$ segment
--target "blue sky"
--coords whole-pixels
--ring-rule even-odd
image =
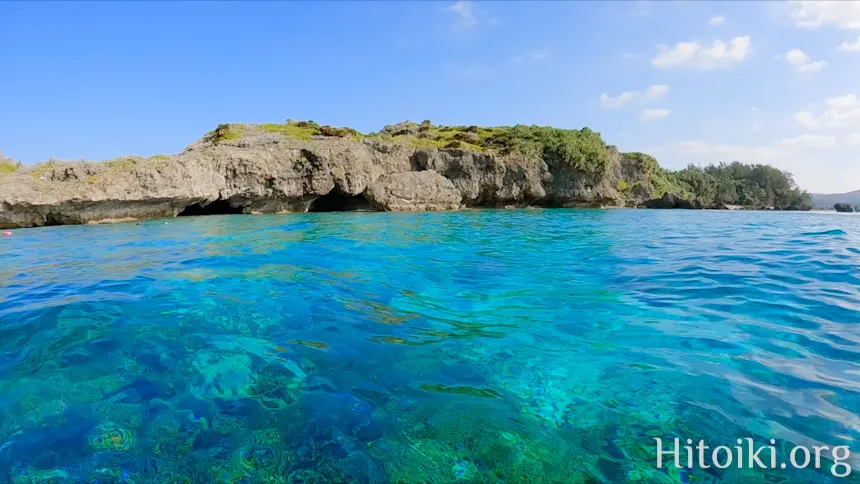
[[[176,153],[221,122],[281,122],[289,117],[351,127],[367,132],[404,119],[445,124],[507,125],[521,123],[571,128],[590,127],[624,151],[652,152],[668,168],[730,160],[768,163],[792,171],[802,187],[822,193],[860,189],[860,2],[515,2],[224,2],[96,2],[90,3],[0,2],[5,47],[0,50],[0,149],[8,156],[31,164],[52,157],[63,159],[104,159],[126,154]]]

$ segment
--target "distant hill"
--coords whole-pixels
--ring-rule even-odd
[[[812,206],[816,209],[833,209],[834,204],[839,203],[847,203],[856,206],[860,205],[860,190],[850,192],[841,194],[812,194]]]

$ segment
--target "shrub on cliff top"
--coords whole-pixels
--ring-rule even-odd
[[[207,135],[207,138],[214,143],[223,141],[239,139],[243,134],[243,129],[241,125],[223,124],[219,124],[214,130]]]
[[[6,160],[0,160],[0,174],[4,174],[11,173],[18,170],[19,166],[17,163],[13,163]]]
[[[0,175],[10,173],[16,171],[20,168],[21,164],[14,160],[7,158],[0,151]]]
[[[502,153],[541,157],[549,166],[565,167],[581,171],[588,174],[601,176],[606,172],[610,159],[609,150],[599,134],[587,128],[580,130],[569,130],[538,126],[517,125],[510,128],[494,128],[494,133],[484,140],[489,147],[499,149]]]
[[[324,125],[319,127],[319,132],[322,136],[335,137],[351,137],[355,139],[360,139],[361,135],[357,130],[350,128],[338,128],[326,125]]]
[[[622,154],[621,163],[622,170],[626,177],[632,177],[652,175],[656,173],[660,167],[656,159],[652,156],[638,152],[630,152]]]
[[[319,125],[312,121],[298,121],[288,120],[287,124],[282,124],[270,123],[258,125],[257,128],[269,132],[277,132],[303,140],[309,140],[314,136],[321,134]]]

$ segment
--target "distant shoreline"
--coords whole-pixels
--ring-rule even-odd
[[[64,162],[55,160],[29,167],[0,159],[0,229],[54,225],[91,224],[213,214],[272,213],[364,210],[387,211],[441,211],[481,207],[603,208],[618,207],[661,209],[727,209],[742,206],[780,210],[810,210],[809,194],[798,188],[788,173],[769,166],[732,162],[673,171],[662,168],[654,157],[643,153],[621,153],[591,129],[572,130],[520,125],[509,127],[449,126],[407,122],[386,126],[381,132],[364,134],[351,129],[290,120],[283,124],[222,124],[176,155],[128,156],[102,162]]]

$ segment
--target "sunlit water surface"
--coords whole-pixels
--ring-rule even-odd
[[[860,218],[833,214],[743,212],[522,210],[408,214],[344,213],[200,217],[145,222],[140,225],[76,226],[22,230],[0,240],[0,482],[584,483],[853,482],[859,470],[843,481],[832,478],[826,461],[822,470],[656,469],[654,437],[704,439],[712,446],[733,444],[737,438],[776,439],[781,463],[794,445],[849,445],[860,451]]]

